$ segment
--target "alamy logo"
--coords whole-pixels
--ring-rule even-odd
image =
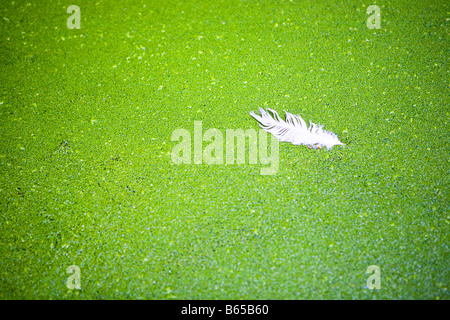
[[[370,5],[367,9],[367,14],[371,14],[367,20],[366,24],[369,29],[380,29],[381,27],[381,19],[380,8],[376,5]]]
[[[248,141],[248,164],[257,164],[259,159],[260,164],[269,166],[261,168],[260,175],[273,175],[277,173],[279,165],[279,149],[278,140],[271,134],[271,140],[270,153],[268,149],[267,133],[261,129],[258,134],[255,129],[226,129],[225,136],[225,148],[224,145],[224,135],[220,130],[212,128],[202,132],[202,121],[194,121],[193,154],[192,158],[192,144],[191,133],[185,129],[176,129],[171,136],[171,140],[180,142],[172,149],[171,158],[173,163],[178,164],[191,164],[193,159],[193,164],[222,164],[231,165],[235,163],[240,164],[245,164],[246,156],[246,141]],[[203,146],[204,142],[208,143],[204,149]]]
[[[366,272],[367,274],[371,274],[367,280],[367,288],[371,290],[376,289],[381,289],[381,274],[380,267],[376,265],[372,265],[368,267]]]
[[[66,284],[68,289],[81,289],[81,272],[79,267],[75,265],[70,265],[66,270],[66,272],[70,274],[72,273],[74,274],[69,277],[68,276],[67,282]]]
[[[79,7],[76,5],[72,5],[67,8],[67,13],[70,14],[68,13],[72,14],[67,20],[67,27],[70,29],[80,29],[81,27],[81,18],[80,7]]]

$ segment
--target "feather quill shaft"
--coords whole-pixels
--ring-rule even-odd
[[[285,121],[281,119],[277,112],[269,108],[265,110],[259,107],[260,115],[258,115],[251,110],[250,115],[258,121],[261,128],[275,136],[280,141],[285,142],[289,142],[295,145],[304,145],[315,149],[325,147],[329,149],[336,145],[344,145],[339,140],[336,134],[329,131],[323,130],[323,126],[310,122],[309,128],[300,115],[294,115],[285,111],[286,115],[286,119]]]

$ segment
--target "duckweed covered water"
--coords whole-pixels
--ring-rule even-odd
[[[3,1],[0,11],[0,236],[0,299],[448,299],[449,172],[448,23],[449,5],[443,1],[219,1],[80,1],[81,29],[68,29],[66,7],[76,3],[61,1]],[[307,121],[323,124],[346,144],[329,150],[315,150],[284,143],[279,144],[279,171],[273,175],[260,175],[261,164],[207,165],[173,163],[171,134],[180,127],[194,133],[194,121],[202,121],[203,129],[259,129],[248,113],[262,106],[301,115]],[[381,29],[368,29],[366,8],[373,3],[381,8]],[[381,289],[367,289],[368,266],[380,266]],[[70,265],[80,266],[81,290],[67,288]]]

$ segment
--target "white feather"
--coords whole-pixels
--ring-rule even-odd
[[[309,128],[303,119],[298,115],[294,115],[286,112],[286,121],[282,120],[276,111],[269,108],[268,110],[272,113],[272,115],[267,111],[261,108],[259,108],[261,115],[257,115],[252,110],[249,114],[258,121],[261,128],[275,136],[280,141],[289,142],[295,145],[305,145],[314,149],[325,147],[329,149],[336,145],[344,145],[339,140],[336,134],[323,130],[321,125],[317,125],[311,122]]]

